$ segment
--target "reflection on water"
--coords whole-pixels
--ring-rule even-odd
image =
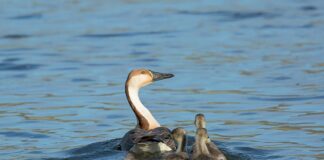
[[[324,65],[323,48],[324,10],[322,1],[299,1],[289,0],[277,2],[269,1],[214,1],[208,0],[201,2],[190,1],[186,2],[177,0],[164,2],[146,1],[29,1],[5,0],[0,2],[0,95],[0,149],[1,159],[67,158],[78,159],[121,159],[126,153],[111,150],[113,145],[118,143],[120,137],[135,125],[135,118],[131,112],[124,94],[124,82],[129,71],[133,68],[143,67],[158,71],[167,71],[176,75],[174,78],[156,83],[143,89],[141,95],[143,102],[163,125],[173,128],[181,126],[187,130],[189,135],[194,135],[193,118],[196,113],[204,113],[207,117],[210,136],[231,159],[324,159],[324,132],[323,117],[324,92],[323,83]]]

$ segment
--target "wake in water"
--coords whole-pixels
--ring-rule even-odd
[[[109,160],[111,159],[116,160],[123,160],[126,156],[128,152],[125,151],[121,151],[118,147],[119,143],[120,145],[121,138],[117,138],[119,139],[114,139],[106,141],[93,143],[82,147],[56,153],[49,157],[43,159],[48,160],[102,160]],[[264,152],[257,150],[259,149],[254,149],[254,156],[247,155],[243,153],[230,149],[223,147],[228,145],[225,144],[227,143],[222,142],[218,142],[212,141],[215,143],[219,146],[220,150],[225,154],[228,160],[247,160],[258,159],[262,156],[265,160],[266,159],[270,158],[263,155],[259,154]],[[189,150],[194,142],[194,137],[190,136],[188,136],[188,142],[187,146]]]

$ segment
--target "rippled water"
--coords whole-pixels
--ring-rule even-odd
[[[242,159],[324,159],[324,88],[323,84],[324,74],[324,2],[319,0],[309,1],[296,0],[274,1],[245,0],[241,1],[184,1],[180,0],[160,2],[150,0],[134,1],[36,1],[0,0],[0,7],[0,158],[7,159],[60,158],[64,157],[90,158],[121,159],[124,153],[108,150],[117,140],[109,141],[121,136],[135,125],[135,118],[128,105],[124,93],[124,82],[130,69],[141,67],[163,72],[170,72],[176,74],[174,78],[156,83],[143,89],[141,95],[143,102],[153,113],[160,123],[170,128],[182,126],[192,135],[194,134],[193,120],[195,113],[204,113],[207,118],[210,137],[218,142],[223,150],[228,151],[229,155],[238,156]]]

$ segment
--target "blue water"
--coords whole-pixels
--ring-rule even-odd
[[[38,1],[0,0],[0,159],[62,158],[66,157],[98,159],[122,159],[125,153],[114,151],[110,149],[126,131],[134,127],[136,120],[128,105],[124,92],[124,83],[129,71],[134,68],[148,68],[155,71],[175,73],[174,78],[152,84],[141,91],[142,102],[149,108],[160,123],[170,128],[183,127],[187,130],[189,135],[194,135],[193,118],[196,113],[205,113],[208,122],[207,126],[210,136],[233,159],[274,159],[287,160],[296,159],[315,160],[324,159],[324,42],[324,2],[320,0],[307,1],[297,0],[272,1],[250,0],[236,1],[232,0],[220,1],[209,0],[201,1],[189,1],[175,0],[160,2],[151,0],[133,1],[129,0],[119,1]]]

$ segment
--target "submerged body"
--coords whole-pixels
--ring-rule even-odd
[[[137,119],[137,124],[135,128],[127,132],[123,137],[120,146],[121,150],[130,151],[139,155],[140,154],[145,152],[158,152],[162,153],[167,151],[171,151],[177,149],[174,141],[172,138],[171,132],[167,127],[162,127],[154,117],[150,111],[142,104],[139,98],[139,89],[155,81],[173,77],[173,74],[167,74],[155,72],[145,69],[138,69],[130,72],[126,81],[125,87],[125,91],[129,104],[135,115]],[[151,148],[153,150],[147,151],[147,148]]]
[[[155,160],[159,159],[168,160],[188,160],[189,158],[188,154],[187,154],[185,149],[186,143],[186,138],[184,129],[181,128],[177,128],[172,131],[172,137],[162,137],[161,134],[162,134],[166,136],[170,135],[166,132],[168,129],[164,127],[159,127],[157,128],[152,130],[148,132],[144,131],[146,136],[141,136],[141,139],[136,140],[139,141],[133,145],[129,150],[129,152],[126,157],[125,160]],[[176,151],[175,151],[175,147],[172,151],[169,146],[167,144],[171,142],[173,142],[174,139],[175,141],[177,146],[176,147]],[[140,130],[142,129],[136,129],[134,130],[129,131],[131,132],[135,132]],[[153,132],[157,132],[159,136],[155,136],[157,135]],[[160,141],[164,141],[165,142],[160,142]],[[137,134],[139,133],[134,133]],[[135,134],[130,134],[133,135]]]

